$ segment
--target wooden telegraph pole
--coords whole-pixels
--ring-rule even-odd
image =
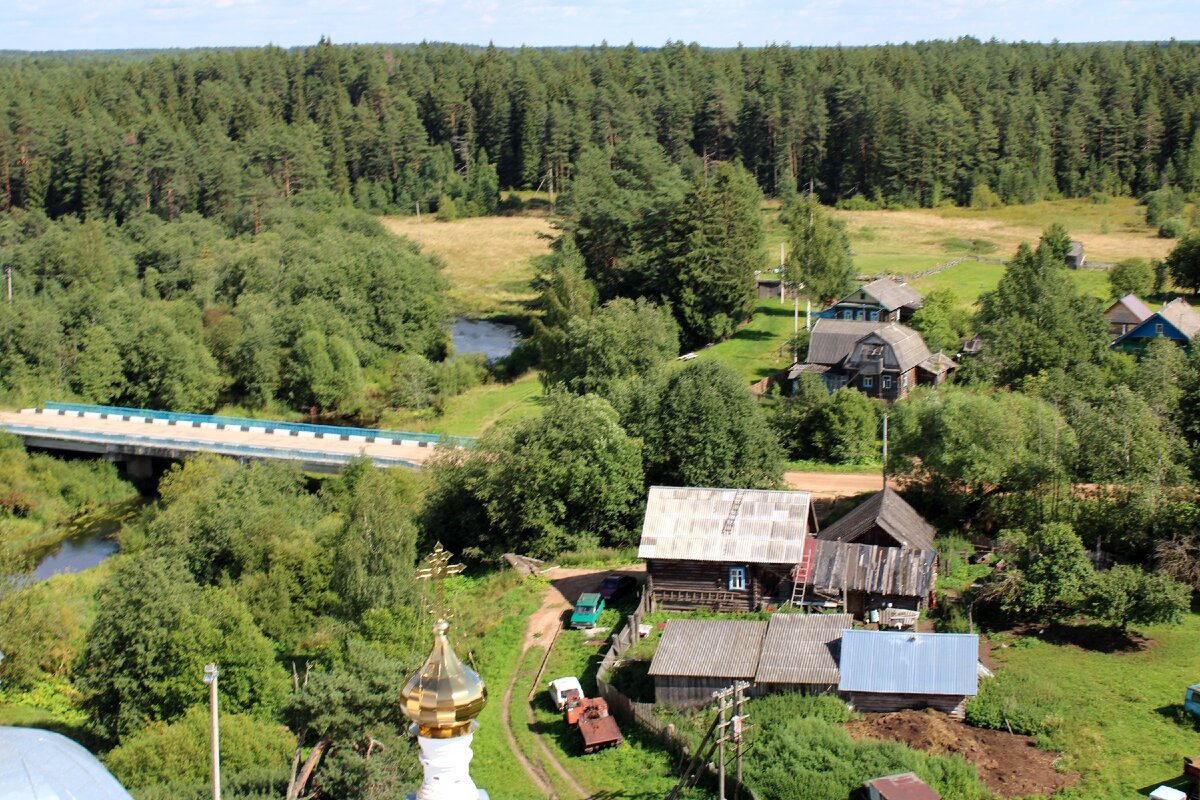
[[[679,782],[666,796],[666,800],[676,800],[684,789],[695,786],[706,769],[711,769],[711,759],[716,756],[717,764],[718,790],[720,800],[727,800],[727,769],[726,746],[732,743],[736,780],[734,791],[734,800],[738,800],[743,773],[743,735],[748,726],[744,723],[747,717],[742,710],[745,699],[744,694],[750,683],[737,680],[734,685],[712,694],[717,706],[717,714],[709,729],[690,759]]]

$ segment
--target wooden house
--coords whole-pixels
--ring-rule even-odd
[[[911,287],[890,277],[883,277],[861,286],[835,303],[823,312],[821,316],[832,319],[862,321],[907,322],[923,305],[923,296]]]
[[[1154,312],[1139,298],[1133,294],[1128,294],[1111,304],[1104,313],[1110,329],[1110,334],[1115,339],[1124,335],[1148,319]]]
[[[732,685],[735,680],[753,681],[757,672],[762,642],[769,623],[761,621],[677,619],[668,622],[649,669],[649,674],[655,681],[655,702],[680,707],[698,706],[711,702],[713,693]]]
[[[1163,306],[1159,311],[1153,314],[1121,336],[1113,343],[1113,347],[1127,352],[1141,353],[1154,338],[1166,338],[1189,350],[1200,329],[1200,313],[1193,309],[1183,298],[1176,298]]]
[[[905,709],[933,708],[962,720],[967,701],[978,692],[978,637],[973,634],[946,634],[856,630],[844,631],[841,644],[839,693],[859,712],[890,712]]]
[[[864,782],[863,787],[866,793],[867,800],[940,800],[940,796],[913,772],[907,772],[899,774],[881,777]]]
[[[817,538],[827,541],[877,545],[885,547],[934,551],[936,530],[917,513],[902,497],[888,486],[820,532]]]
[[[865,322],[840,319],[819,319],[812,327],[806,361],[795,364],[789,372],[789,378],[795,381],[805,372],[821,374],[830,392],[847,386],[857,389],[870,396],[891,401],[904,397],[914,386],[922,384],[942,384],[957,364],[942,353],[933,354],[917,331],[897,323]]]
[[[655,486],[650,489],[638,554],[647,563],[647,588],[655,607],[679,610],[706,608],[725,611],[751,611],[773,602],[803,556],[805,542],[818,527],[810,496],[808,492]]]

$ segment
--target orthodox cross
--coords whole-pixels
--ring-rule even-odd
[[[433,552],[424,559],[422,567],[417,570],[416,575],[417,580],[427,580],[431,582],[433,590],[433,603],[432,610],[437,620],[445,619],[446,612],[444,602],[444,582],[448,577],[463,572],[466,567],[462,564],[450,564],[452,554],[444,549],[440,542],[435,545]]]

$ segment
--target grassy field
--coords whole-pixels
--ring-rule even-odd
[[[530,371],[511,383],[490,383],[475,387],[460,395],[450,398],[441,416],[416,415],[402,411],[387,411],[382,415],[379,426],[385,428],[477,437],[496,424],[507,424],[540,414],[544,396],[537,372]]]
[[[1072,644],[1054,644],[1032,637],[1005,643],[1011,646],[992,651],[999,664],[998,676],[1015,681],[1013,700],[1018,706],[1035,703],[1057,711],[1048,743],[1063,752],[1062,767],[1082,774],[1081,783],[1063,796],[1099,800],[1145,796],[1149,789],[1180,776],[1183,756],[1200,754],[1200,726],[1181,717],[1184,688],[1200,679],[1200,614],[1193,613],[1182,625],[1147,627],[1148,646],[1127,652],[1105,652],[1085,649]]]
[[[792,364],[791,353],[781,354],[780,348],[791,334],[794,326],[792,303],[783,304],[777,299],[759,300],[752,320],[732,337],[711,347],[697,351],[697,358],[716,360],[738,373],[749,383],[755,382]],[[801,326],[805,309],[801,308]]]
[[[381,221],[390,232],[408,237],[441,258],[445,265],[443,272],[449,283],[448,295],[453,313],[472,318],[527,314],[525,304],[535,296],[529,283],[535,275],[534,258],[549,252],[551,227],[548,218],[540,216],[477,217],[445,223],[425,215],[420,223],[413,217],[383,217]]]

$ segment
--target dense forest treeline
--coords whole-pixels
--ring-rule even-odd
[[[32,56],[0,62],[0,206],[125,219],[144,209],[170,219],[192,210],[242,227],[256,227],[268,199],[322,187],[368,210],[431,209],[444,197],[486,213],[492,186],[563,188],[587,147],[652,137],[677,164],[692,159],[740,160],[767,194],[786,196],[810,182],[826,202],[858,196],[907,204],[965,203],[984,184],[1008,203],[1095,192],[1139,194],[1165,183],[1200,189],[1200,46],[1188,43],[1111,45],[1007,44],[963,40],[868,48],[787,48],[710,50],[674,42],[662,48],[476,49],[439,43],[405,47],[319,45],[302,49],[166,52],[149,58]]]

